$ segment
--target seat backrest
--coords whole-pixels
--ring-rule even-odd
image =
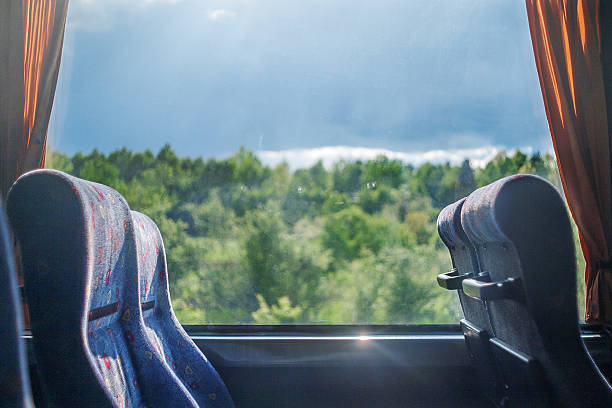
[[[164,246],[160,232],[154,222],[148,216],[132,210],[133,223],[136,230],[136,243],[139,265],[140,292],[143,315],[151,341],[155,343],[163,354],[168,365],[177,375],[199,405],[203,407],[233,407],[233,403],[229,393],[221,378],[207,359],[186,333],[174,314],[170,299],[166,259]]]
[[[457,290],[465,317],[468,321],[482,329],[492,332],[486,311],[483,303],[476,299],[466,296],[461,288],[461,282],[464,277],[476,277],[480,272],[476,253],[465,233],[461,225],[461,212],[466,198],[464,198],[454,203],[449,205],[442,210],[438,216],[437,225],[439,236],[449,250],[453,267],[456,271],[450,279],[454,283],[447,286],[448,289]]]
[[[18,292],[17,278],[13,254],[13,249],[7,227],[4,210],[4,205],[0,203],[0,281],[3,282],[0,286],[0,333],[3,333],[0,337],[0,407],[33,407],[28,373],[28,369],[24,343],[22,337],[23,332],[21,304]]]
[[[463,291],[461,286],[464,279],[478,277],[480,271],[477,256],[474,248],[465,233],[461,224],[461,213],[466,198],[464,198],[447,206],[440,212],[437,222],[438,233],[441,239],[448,248],[453,266],[453,270],[449,273],[438,275],[438,283],[443,287],[450,290],[457,290],[465,318],[460,321],[472,363],[475,369],[477,382],[484,394],[497,405],[501,405],[505,398],[505,393],[503,387],[503,380],[495,362],[489,344],[489,339],[494,336],[485,305],[481,300],[466,295]]]
[[[82,180],[54,170],[37,170],[21,176],[10,190],[7,202],[8,213],[21,247],[26,296],[29,306],[34,347],[43,380],[44,391],[54,406],[103,406],[136,407],[150,405],[183,407],[197,404],[165,364],[161,355],[148,340],[139,305],[138,274],[133,223],[128,205],[118,192],[106,186]]]
[[[526,367],[541,368],[541,374],[533,375],[533,381],[543,380],[533,391],[545,391],[549,387],[554,400],[549,400],[545,394],[539,396],[551,406],[610,406],[612,400],[609,386],[588,354],[580,337],[576,298],[576,266],[572,233],[564,202],[555,188],[544,179],[531,175],[518,175],[505,178],[477,190],[468,197],[462,209],[462,225],[469,239],[477,250],[481,270],[489,273],[490,282],[467,279],[462,283],[465,292],[485,300],[496,337],[490,341],[495,345],[499,362],[505,368],[519,361]]]

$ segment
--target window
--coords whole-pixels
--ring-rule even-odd
[[[49,134],[48,166],[114,187],[123,194],[132,208],[152,216],[162,231],[166,248],[174,307],[183,324],[355,324],[456,323],[461,313],[456,295],[437,289],[435,275],[450,268],[450,258],[436,234],[436,218],[441,208],[499,177],[518,172],[534,172],[559,184],[531,47],[524,5],[515,3],[380,0],[375,2],[340,0],[292,2],[276,0],[248,1],[145,0],[92,2],[74,0],[70,6],[61,72]]]

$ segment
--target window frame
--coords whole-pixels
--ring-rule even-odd
[[[287,325],[269,326],[247,325],[185,325],[186,331],[215,367],[224,380],[238,406],[266,406],[272,401],[280,401],[288,406],[307,407],[316,402],[318,406],[409,406],[413,405],[434,406],[490,406],[479,391],[466,344],[459,325],[424,325]],[[609,331],[600,326],[581,324],[581,335],[587,349],[597,364],[610,366],[612,361],[612,338]]]

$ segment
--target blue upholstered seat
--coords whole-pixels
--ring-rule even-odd
[[[0,337],[0,407],[33,407],[27,368],[27,363],[22,336],[23,331],[22,322],[21,304],[18,293],[17,279],[13,255],[13,250],[7,228],[3,204],[0,204],[0,281],[3,282],[0,286]]]
[[[170,300],[165,252],[161,235],[155,223],[146,215],[132,211],[133,224],[136,230],[136,246],[138,255],[139,267],[141,303],[143,307],[143,315],[150,339],[163,354],[167,364],[177,375],[190,392],[193,397],[201,407],[215,407],[224,408],[234,406],[228,391],[219,375],[206,358],[185,332],[174,314]]]
[[[9,216],[22,249],[26,294],[30,309],[34,347],[43,380],[44,391],[55,406],[178,407],[196,407],[197,403],[165,362],[163,355],[149,340],[139,304],[138,264],[133,220],[128,205],[118,192],[106,186],[86,181],[52,170],[37,170],[20,177],[9,193],[7,204]]]

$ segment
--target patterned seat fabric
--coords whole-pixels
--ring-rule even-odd
[[[151,340],[163,354],[168,365],[177,375],[201,407],[217,407],[222,408],[233,407],[233,403],[229,393],[221,378],[206,358],[185,332],[174,314],[170,300],[165,252],[161,235],[155,223],[147,216],[138,212],[132,211],[133,224],[136,230],[136,244],[139,262],[140,291],[145,323],[148,329],[148,334]]]
[[[119,193],[109,187],[86,181],[52,170],[37,170],[20,177],[9,193],[7,204],[9,216],[22,249],[26,295],[30,309],[34,347],[43,380],[44,391],[53,406],[180,407],[196,407],[197,403],[166,364],[162,356],[148,339],[139,304],[138,269],[134,231],[129,207]]]
[[[9,236],[5,219],[4,206],[0,204],[0,279],[3,283],[0,287],[0,330],[1,334],[0,339],[0,407],[24,407],[28,408],[33,406],[27,369],[27,363],[22,335],[23,331],[22,322],[21,304],[18,293],[17,279],[13,255],[13,250]]]
[[[612,406],[612,390],[605,380],[584,348],[579,331],[576,295],[576,263],[571,227],[563,199],[552,185],[542,178],[531,175],[517,175],[504,178],[477,190],[468,197],[463,206],[461,217],[464,230],[477,251],[481,269],[487,271],[496,289],[505,288],[488,294],[487,309],[497,338],[491,339],[497,360],[505,375],[510,396],[507,405],[526,406]]]

